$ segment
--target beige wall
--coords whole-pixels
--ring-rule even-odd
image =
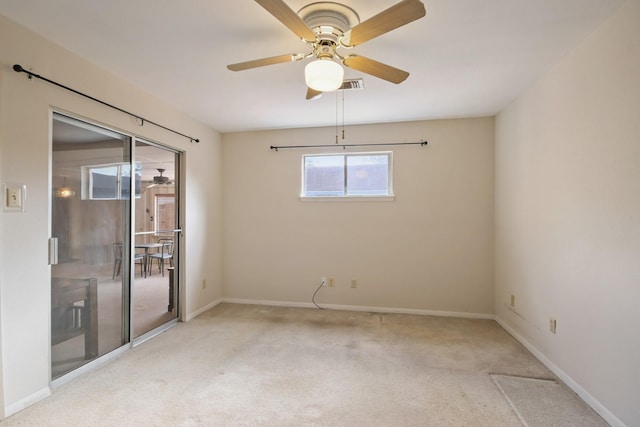
[[[16,411],[49,393],[49,366],[50,268],[47,264],[47,239],[50,235],[49,212],[50,110],[58,109],[119,130],[168,145],[186,153],[185,262],[182,302],[186,319],[221,298],[221,246],[220,242],[221,214],[220,205],[221,187],[220,138],[219,133],[187,117],[153,97],[0,16],[0,181],[27,184],[27,213],[0,213],[0,332],[2,339],[0,395],[3,399],[0,409],[6,415]],[[68,85],[143,116],[201,139],[200,144],[193,144],[185,139],[148,124],[141,127],[130,117],[36,79],[29,80],[25,74],[14,72],[11,68],[16,62],[36,73]],[[202,279],[207,279],[207,289],[201,289]]]
[[[640,425],[638,394],[640,390],[640,198],[640,1],[633,0],[626,3],[592,35],[498,116],[496,122],[496,313],[501,322],[528,343],[613,424]],[[557,335],[550,333],[549,318],[557,318]],[[515,309],[508,308],[511,293],[516,297]]]
[[[388,202],[303,202],[299,200],[301,150],[270,151],[269,145],[333,144],[334,128],[281,130],[220,135],[99,68],[0,17],[0,181],[26,183],[28,190],[27,213],[0,213],[0,412],[12,413],[49,393],[49,270],[45,243],[50,231],[49,169],[50,109],[55,108],[186,151],[186,263],[183,302],[187,319],[224,297],[231,299],[308,304],[321,276],[335,277],[335,287],[320,290],[318,303],[335,306],[485,316],[496,313],[501,324],[515,334],[614,424],[640,425],[636,394],[640,388],[638,324],[640,229],[639,177],[640,93],[640,3],[629,0],[608,22],[496,118],[494,159],[494,119],[488,118],[432,121],[347,127],[347,142],[392,142],[429,140],[428,147],[394,147],[396,201]],[[11,70],[14,62],[201,139],[198,145],[151,126],[139,127],[131,118]],[[558,334],[547,332],[550,317],[558,320]],[[515,308],[508,308],[510,294],[517,296]],[[350,289],[349,280],[358,279],[358,289]],[[494,238],[495,242],[495,301],[494,296]]]
[[[343,149],[290,150],[270,151],[270,145],[332,144],[335,140],[335,128],[299,129],[223,134],[224,298],[308,304],[322,276],[336,278],[335,286],[321,289],[316,300],[322,304],[460,313],[470,315],[493,315],[493,118],[477,118],[346,127],[346,143],[406,142],[428,140],[428,147],[412,146],[383,147],[394,151],[394,183],[396,199],[390,202],[299,201],[302,153],[338,152]],[[356,290],[350,287],[351,278],[359,281]]]
[[[2,217],[0,217],[0,419],[4,418],[6,413],[5,408],[4,386],[1,384],[4,384],[4,345],[3,347],[4,335],[2,325],[3,312],[2,303],[2,294],[3,280],[1,270],[3,267],[4,252],[5,252],[3,243],[5,239],[3,221]],[[3,78],[4,73],[0,72],[0,130],[3,122],[3,111],[4,109],[2,100],[3,98]],[[3,156],[2,151],[2,141],[0,138],[0,178],[2,171],[2,160]],[[0,200],[4,200],[1,196]]]

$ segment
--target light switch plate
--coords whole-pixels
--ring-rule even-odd
[[[26,192],[26,185],[22,184],[4,183],[2,184],[3,202],[3,210],[6,212],[25,212]]]

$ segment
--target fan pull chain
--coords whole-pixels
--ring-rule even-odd
[[[343,90],[342,93],[342,139],[344,142],[345,136],[345,90]]]
[[[338,90],[335,91],[336,95],[335,97],[336,103],[336,111],[335,134],[335,144],[339,144],[339,137],[338,133],[339,123],[339,107]],[[345,99],[344,90],[342,90],[342,121],[341,138],[344,142],[345,138]]]
[[[335,106],[336,110],[335,125],[335,144],[338,144],[339,140],[338,135],[338,95],[336,90],[335,95]]]

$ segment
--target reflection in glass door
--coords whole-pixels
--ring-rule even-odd
[[[129,342],[128,302],[130,241],[131,139],[127,136],[55,113],[52,126],[52,210],[51,214],[52,236],[50,243],[51,283],[51,359],[52,379],[57,378]]]
[[[136,165],[136,173],[141,177],[140,196],[135,199],[135,258],[138,262],[132,288],[133,318],[133,337],[137,338],[159,327],[177,319],[178,271],[179,231],[179,153],[151,143],[137,140],[135,149]]]

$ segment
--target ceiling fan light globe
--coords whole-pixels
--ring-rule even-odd
[[[330,59],[318,59],[306,65],[305,70],[305,82],[308,87],[317,91],[324,92],[334,91],[341,87],[344,76],[344,70],[342,66]]]

